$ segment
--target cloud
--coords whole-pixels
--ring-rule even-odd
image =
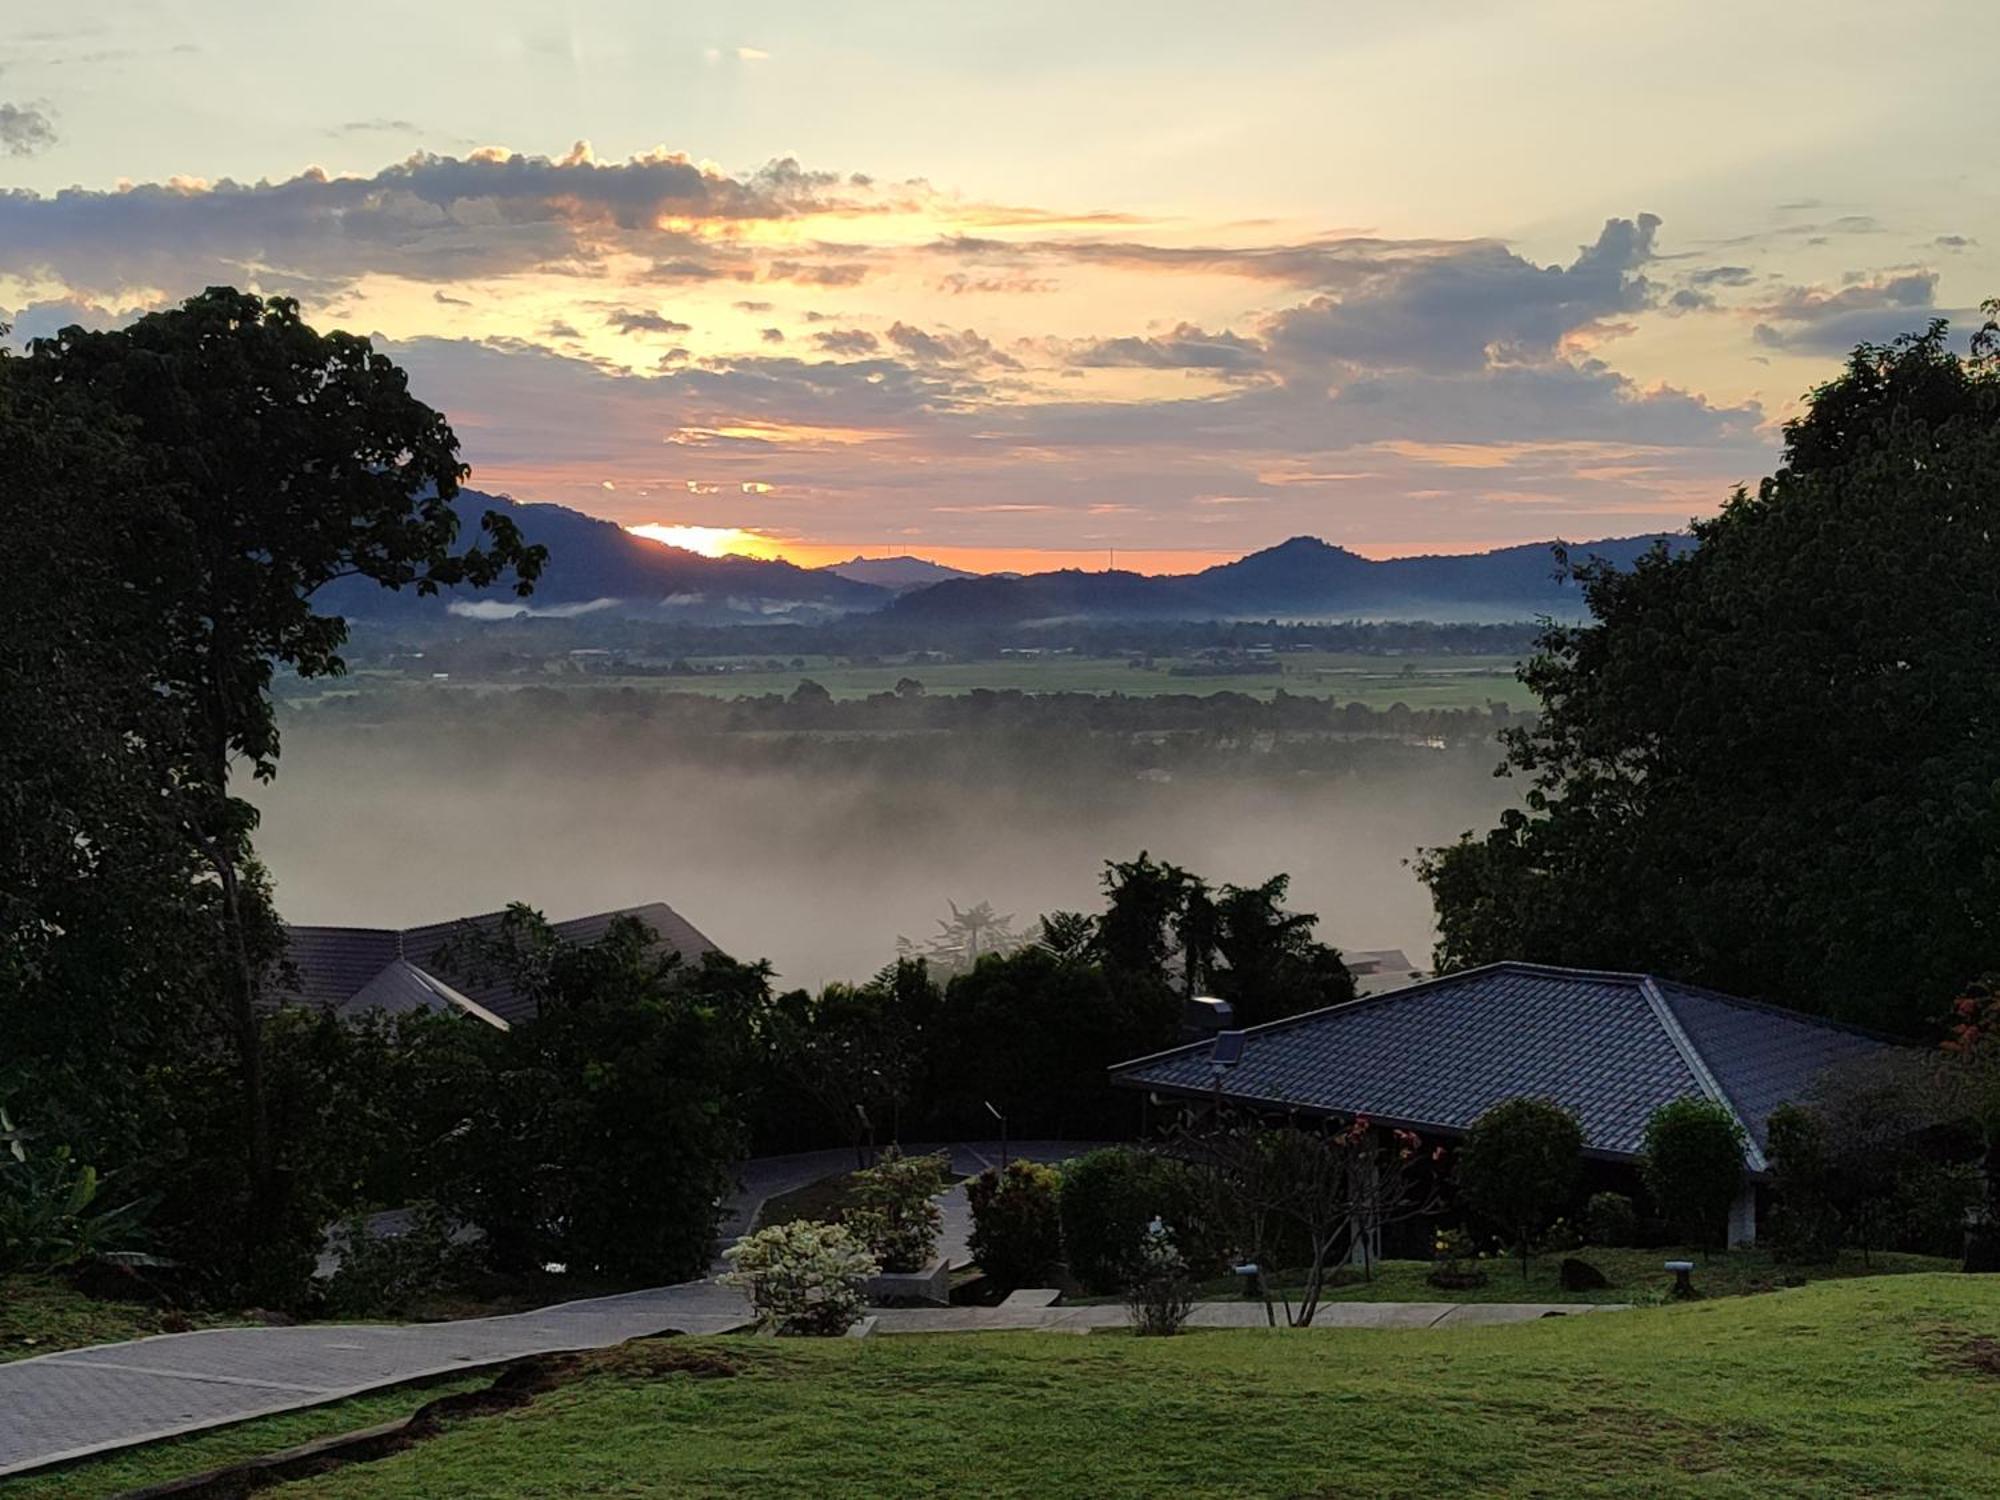
[[[1736,287],[1745,285],[1756,279],[1751,268],[1738,265],[1718,265],[1695,269],[1687,273],[1685,279],[1691,286],[1704,287],[1718,285]]]
[[[378,117],[365,120],[348,121],[329,129],[328,134],[339,137],[365,136],[383,134],[422,134],[421,126],[407,119]]]
[[[655,279],[750,278],[756,259],[728,236],[703,230],[828,212],[877,213],[899,203],[832,173],[808,171],[787,157],[740,177],[665,150],[601,164],[581,141],[561,159],[484,150],[457,157],[421,152],[368,176],[334,176],[315,168],[283,181],[142,184],[111,190],[73,188],[46,195],[18,189],[0,193],[0,273],[57,280],[83,293],[162,287],[179,290],[226,281],[328,295],[374,273],[437,283],[542,270],[591,271],[615,254],[649,259]],[[790,261],[774,279],[849,285],[867,273],[864,266]],[[32,147],[39,138],[16,110],[14,130]]]
[[[1265,337],[1277,356],[1306,363],[1426,370],[1479,370],[1491,363],[1549,359],[1566,337],[1612,315],[1634,312],[1652,304],[1655,292],[1639,269],[1653,258],[1658,216],[1642,213],[1635,219],[1612,219],[1567,268],[1537,266],[1495,242],[1476,242],[1447,253],[1393,261],[1338,296],[1323,296],[1271,318]]]
[[[769,313],[774,305],[767,301],[755,301],[739,300],[732,304],[735,310],[751,314]]]
[[[1201,369],[1236,372],[1260,369],[1265,363],[1266,350],[1263,344],[1228,331],[1212,333],[1184,321],[1165,336],[1141,337],[1130,336],[1085,342],[1070,351],[1066,362],[1077,368],[1129,367],[1163,369]]]
[[[812,338],[819,348],[829,353],[847,355],[872,354],[880,348],[879,340],[872,333],[858,329],[838,329],[815,333]]]
[[[691,331],[693,325],[671,319],[653,310],[618,308],[608,313],[605,321],[607,325],[628,336],[640,333],[680,334]]]
[[[956,365],[1017,370],[1021,368],[1020,361],[996,347],[992,342],[972,329],[957,330],[941,329],[933,334],[898,319],[887,331],[887,340],[905,356],[921,365]]]
[[[863,281],[869,273],[869,268],[865,263],[849,262],[835,264],[809,263],[786,259],[771,260],[763,269],[759,279],[772,282],[789,282],[827,287],[853,286]]]
[[[782,344],[785,340],[785,334],[781,328],[773,327],[765,327],[760,332],[760,337],[763,342],[771,344]]]
[[[39,108],[19,106],[9,103],[0,102],[0,151],[14,157],[26,157],[47,149],[56,143],[57,135],[47,114]]]
[[[441,289],[433,291],[433,299],[437,304],[465,307],[469,307],[473,305],[468,299],[450,295]]]
[[[1972,309],[1940,309],[1934,304],[1939,273],[1925,268],[1898,267],[1876,272],[1850,272],[1839,286],[1791,285],[1767,300],[1743,309],[1753,319],[1752,338],[1762,348],[1817,354],[1841,354],[1861,343],[1885,343],[1904,333],[1920,332],[1932,318],[1943,317],[1958,326],[1961,340],[1979,319]]]

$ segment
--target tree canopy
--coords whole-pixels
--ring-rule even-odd
[[[1951,351],[1944,322],[1886,346],[1864,345],[1785,430],[1784,463],[1753,492],[1738,490],[1715,519],[1695,523],[1696,548],[1673,556],[1661,548],[1629,571],[1580,567],[1594,621],[1548,629],[1521,675],[1543,703],[1539,721],[1507,732],[1505,770],[1528,782],[1524,801],[1488,833],[1427,854],[1419,867],[1437,906],[1441,970],[1508,958],[1651,971],[1905,1032],[1921,1029],[1969,979],[1991,968],[2000,903],[2000,361],[2000,332],[1989,322],[1964,359]]]

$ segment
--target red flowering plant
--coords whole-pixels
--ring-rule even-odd
[[[1986,1143],[1985,1176],[1989,1195],[1985,1215],[1987,1236],[1992,1237],[2000,1225],[2000,980],[1990,978],[1972,986],[1954,1002],[1942,1046],[1947,1063],[1947,1080],[1962,1090],[1969,1113],[1975,1116],[1983,1130]]]

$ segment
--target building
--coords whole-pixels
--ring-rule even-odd
[[[1681,1097],[1706,1097],[1730,1109],[1746,1133],[1744,1186],[1730,1217],[1731,1244],[1755,1240],[1758,1186],[1767,1178],[1768,1117],[1783,1102],[1800,1099],[1825,1070],[1888,1054],[1894,1044],[1872,1033],[1647,975],[1502,963],[1409,985],[1248,1030],[1233,1064],[1216,1061],[1236,1049],[1207,1039],[1112,1067],[1113,1084],[1146,1090],[1157,1101],[1218,1099],[1256,1111],[1343,1118],[1361,1115],[1435,1139],[1460,1136],[1485,1109],[1515,1096],[1547,1097],[1573,1112],[1582,1124],[1586,1159],[1629,1171],[1638,1163],[1646,1121],[1658,1107]]]
[[[354,1016],[376,1009],[397,1013],[421,1010],[454,1010],[503,1029],[533,1015],[535,1001],[506,978],[468,973],[447,963],[444,955],[454,939],[473,939],[496,932],[505,913],[495,912],[406,929],[287,925],[288,957],[297,981],[287,1000]],[[653,930],[662,946],[693,962],[717,947],[669,906],[653,903],[551,923],[554,934],[568,943],[585,944],[600,940],[616,917],[634,916]]]
[[[1342,950],[1343,962],[1355,980],[1357,995],[1367,996],[1402,987],[1428,977],[1426,972],[1417,968],[1402,950]]]

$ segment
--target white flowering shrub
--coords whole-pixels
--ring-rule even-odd
[[[864,1284],[880,1269],[875,1258],[853,1233],[841,1225],[799,1221],[766,1227],[750,1235],[724,1253],[732,1268],[718,1280],[746,1292],[761,1326],[781,1335],[839,1336],[859,1319],[865,1301]]]
[[[1170,1231],[1157,1216],[1151,1221],[1133,1257],[1125,1295],[1128,1314],[1136,1332],[1143,1335],[1171,1335],[1179,1332],[1192,1310],[1194,1293],[1185,1259],[1175,1245]]]

